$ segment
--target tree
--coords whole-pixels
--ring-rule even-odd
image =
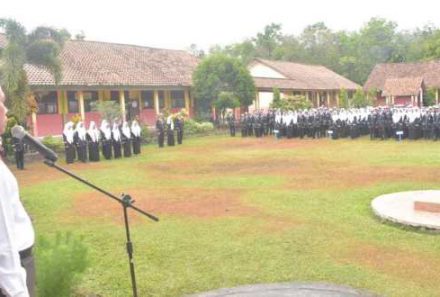
[[[431,106],[435,104],[436,102],[436,89],[434,88],[430,88],[424,92],[423,101],[423,105],[426,106]]]
[[[352,107],[358,108],[363,107],[365,107],[371,105],[371,103],[366,93],[360,88],[358,89],[357,89],[353,96],[352,103]]]
[[[273,23],[264,27],[264,31],[261,33],[257,33],[257,37],[253,39],[255,43],[256,49],[258,56],[265,58],[273,58],[274,52],[276,48],[280,45],[281,41],[281,25]]]
[[[236,108],[240,106],[240,102],[232,92],[220,92],[219,96],[213,103],[217,111],[219,111],[223,122],[226,114],[226,109],[231,108]]]
[[[339,95],[340,100],[339,105],[339,107],[344,108],[348,108],[349,106],[349,98],[348,93],[345,89],[341,89]]]
[[[205,56],[203,49],[199,49],[197,45],[195,44],[191,44],[187,50],[189,53],[197,57],[202,58]]]
[[[8,42],[1,54],[0,75],[0,82],[8,99],[7,104],[11,113],[15,115],[21,123],[24,121],[28,112],[28,106],[26,98],[29,91],[25,69],[25,64],[31,64],[46,67],[53,76],[56,84],[60,81],[62,72],[61,66],[61,62],[58,56],[66,39],[71,35],[65,30],[58,30],[47,27],[38,27],[28,35],[24,27],[13,19],[0,19],[0,28],[4,29]]]
[[[282,104],[281,100],[281,96],[280,91],[278,88],[273,88],[273,99],[271,105],[272,108],[280,108]]]
[[[108,100],[110,101],[104,101],[94,102],[92,107],[93,111],[97,111],[100,115],[102,119],[106,119],[108,122],[112,122],[115,118],[119,118],[121,115],[119,104],[114,101]]]
[[[246,67],[237,59],[221,54],[214,54],[204,58],[193,73],[193,83],[194,93],[199,114],[203,116],[203,113],[207,113],[211,108],[222,92],[229,92],[237,99],[241,106],[247,106],[251,104],[255,97],[255,86],[252,78]]]

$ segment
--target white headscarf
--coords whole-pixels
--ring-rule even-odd
[[[100,134],[98,130],[94,121],[91,121],[89,125],[89,128],[87,132],[90,137],[91,138],[93,142],[98,142],[100,137]]]
[[[131,133],[130,128],[127,122],[125,121],[124,120],[122,127],[122,132],[125,137],[129,139],[131,138]]]
[[[102,120],[100,128],[101,132],[103,133],[106,140],[111,140],[111,130],[109,126],[109,124],[106,119]]]
[[[135,120],[133,120],[131,126],[131,131],[135,137],[140,137],[141,135],[141,129],[137,121]]]
[[[81,121],[77,123],[75,131],[79,134],[78,135],[79,139],[85,141],[86,139],[86,130],[84,126],[84,123]]]
[[[67,142],[71,144],[73,143],[74,139],[73,122],[70,121],[66,123],[64,127],[63,134],[65,137]]]

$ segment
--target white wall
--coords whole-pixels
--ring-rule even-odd
[[[272,103],[273,99],[273,92],[259,92],[259,95],[260,109],[266,109],[270,107],[270,103]]]
[[[254,64],[249,70],[252,77],[256,77],[273,78],[285,78],[285,76],[269,67],[262,64]]]

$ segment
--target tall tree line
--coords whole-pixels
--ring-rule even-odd
[[[223,53],[241,59],[243,63],[247,63],[254,58],[261,58],[323,65],[344,76],[360,84],[364,84],[369,74],[375,65],[379,63],[396,62],[409,62],[440,59],[440,29],[433,26],[427,26],[411,31],[399,31],[396,23],[382,18],[373,18],[357,31],[333,31],[321,22],[307,26],[299,35],[282,34],[282,25],[274,23],[266,26],[262,32],[258,33],[255,37],[247,39],[241,42],[223,47],[215,46],[210,49],[211,53]]]

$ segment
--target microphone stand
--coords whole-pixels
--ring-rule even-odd
[[[133,297],[137,297],[137,290],[135,274],[135,270],[133,258],[133,245],[130,238],[130,232],[127,212],[127,208],[130,208],[142,214],[152,220],[158,222],[159,218],[140,209],[134,206],[133,207],[134,200],[132,200],[131,196],[126,194],[122,193],[122,198],[117,197],[114,195],[96,186],[76,175],[59,166],[53,161],[46,159],[45,158],[44,163],[50,167],[52,167],[65,174],[77,180],[98,191],[102,193],[120,203],[123,209],[125,229],[127,242],[126,243],[126,248],[128,256],[132,287],[133,293]]]

